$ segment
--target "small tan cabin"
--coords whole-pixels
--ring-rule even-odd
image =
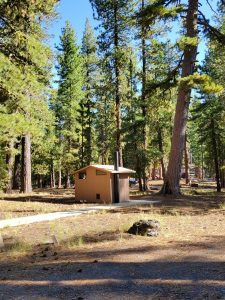
[[[88,202],[103,203],[110,204],[115,202],[115,176],[117,175],[119,178],[119,202],[121,202],[129,200],[129,175],[136,172],[126,168],[121,167],[117,170],[115,170],[113,165],[90,165],[75,172],[75,196],[76,200]]]

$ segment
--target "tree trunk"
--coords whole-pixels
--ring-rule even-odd
[[[60,165],[58,172],[58,188],[62,188],[62,176],[61,167]]]
[[[185,134],[185,139],[184,152],[185,168],[185,180],[186,184],[189,184],[190,180],[189,175],[189,156],[187,144],[187,134]]]
[[[216,137],[215,132],[215,125],[213,117],[211,119],[211,133],[212,143],[214,154],[213,152],[214,158],[215,170],[216,176],[217,192],[221,192],[220,172],[219,163],[218,154],[218,150]]]
[[[14,190],[18,190],[20,187],[20,176],[21,178],[20,169],[20,162],[21,154],[16,154],[14,160],[13,174],[12,185],[13,185],[12,188]],[[15,149],[18,149],[20,144],[21,143],[16,143],[15,145]]]
[[[8,184],[6,188],[6,193],[12,193],[13,181],[13,173],[14,157],[13,151],[14,149],[14,142],[15,141],[11,140],[8,146],[8,152],[6,157],[6,161],[8,168]]]
[[[163,142],[162,135],[162,131],[160,127],[158,129],[158,142],[159,150],[161,154],[161,156],[160,160],[162,171],[162,178],[165,179],[165,172],[166,174],[165,170],[164,157]]]
[[[225,188],[225,169],[221,170],[221,187],[224,188]]]
[[[181,170],[185,138],[186,126],[191,93],[191,89],[188,85],[180,84],[179,88],[178,93],[174,123],[172,141],[168,167],[167,173],[164,182],[161,192],[164,194],[169,194],[180,195],[180,188],[179,184],[180,180]],[[187,28],[186,37],[197,38],[198,36],[197,24],[198,8],[198,0],[188,0],[188,6],[186,22],[186,30]],[[184,53],[184,57],[182,67],[182,78],[188,77],[188,76],[193,74],[194,70],[197,52],[197,45],[190,45],[185,47]]]
[[[55,184],[56,186],[55,181],[55,172],[54,165],[52,162],[51,171],[51,176],[50,180],[51,180],[50,184],[51,188],[55,188]]]
[[[154,163],[152,170],[152,180],[156,180],[156,164]]]
[[[115,2],[114,11],[114,49],[115,53],[113,54],[115,55],[114,60],[115,80],[115,96],[116,104],[115,108],[116,120],[116,149],[119,153],[119,166],[123,166],[122,152],[121,135],[121,129],[122,125],[121,118],[121,105],[120,84],[120,68],[119,64],[120,64],[118,57],[119,43],[118,20],[118,6],[117,2]]]
[[[141,27],[141,41],[142,61],[142,84],[141,99],[141,103],[142,115],[143,119],[142,132],[143,154],[143,160],[141,163],[142,168],[143,184],[143,190],[147,190],[147,184],[146,171],[147,165],[146,167],[147,161],[146,155],[147,151],[147,127],[146,118],[147,114],[146,93],[146,88],[147,68],[147,61],[146,40],[146,36],[147,32],[146,28],[143,24]],[[142,0],[141,5],[141,10],[144,10],[145,6],[145,0]]]
[[[31,138],[29,133],[22,137],[21,142],[22,146],[21,161],[21,192],[26,193],[30,193],[32,192],[32,188],[31,169]]]
[[[41,174],[39,174],[38,177],[38,188],[41,188],[39,189],[43,188],[43,178]]]
[[[66,179],[65,189],[66,188],[70,188],[71,187],[70,176],[71,175],[67,174]]]
[[[203,145],[201,145],[201,177],[202,181],[204,178],[204,158]]]

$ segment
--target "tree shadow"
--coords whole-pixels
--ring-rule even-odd
[[[80,204],[80,202],[76,201],[75,198],[74,189],[54,189],[47,188],[43,189],[35,189],[33,193],[28,195],[24,195],[19,193],[19,191],[18,191],[14,194],[8,194],[1,198],[1,200],[13,201],[18,202],[39,202],[43,203],[60,204],[65,204],[70,205],[78,203]]]
[[[225,263],[222,259],[218,260],[209,259],[207,250],[224,252],[225,236],[217,236],[204,242],[186,243],[188,250],[179,257],[174,256],[185,247],[184,242],[175,242],[171,245],[152,245],[135,247],[127,246],[122,243],[120,247],[108,248],[93,247],[88,249],[78,248],[73,251],[51,248],[45,249],[41,248],[36,249],[36,253],[14,262],[0,262],[0,291],[1,299],[39,299],[43,298],[50,299],[78,299],[82,297],[86,299],[200,299],[225,299]],[[59,256],[54,253],[59,252]],[[157,253],[156,258],[153,256]]]
[[[204,214],[208,213],[211,209],[218,209],[222,212],[225,201],[225,192],[221,192],[220,194],[211,194],[183,195],[176,197],[169,195],[164,196],[159,194],[155,194],[148,196],[141,197],[143,201],[143,199],[149,201],[149,205],[144,203],[141,207],[136,206],[132,207],[121,208],[120,213],[128,214],[131,213],[155,213],[173,215],[193,215]],[[108,213],[116,213],[116,210],[112,210]],[[138,200],[138,197],[132,197],[133,200]]]

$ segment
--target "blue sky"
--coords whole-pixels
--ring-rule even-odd
[[[88,17],[94,28],[96,25],[96,21],[93,20],[93,16],[91,4],[90,4],[89,0],[61,0],[57,10],[60,16],[52,23],[49,29],[49,33],[53,36],[50,40],[50,45],[53,47],[59,44],[59,37],[61,33],[61,28],[64,27],[66,20],[69,20],[76,32],[79,44],[81,41],[84,29],[86,19]],[[202,5],[201,9],[209,19],[211,17],[212,13],[208,5],[206,0],[202,0]],[[201,43],[199,49],[200,54],[198,59],[202,60],[204,57],[204,53],[206,49],[204,43]],[[217,0],[208,0],[215,9]]]
[[[61,33],[61,28],[63,28],[65,24],[66,21],[69,20],[76,32],[79,44],[81,42],[82,36],[84,29],[86,18],[89,18],[90,21],[93,26],[94,27],[96,23],[93,19],[93,17],[92,8],[90,3],[89,0],[61,0],[59,5],[58,6],[57,12],[59,13],[59,17],[54,21],[49,31],[53,36],[50,42],[52,46],[59,43],[59,37]]]

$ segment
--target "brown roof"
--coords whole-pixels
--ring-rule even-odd
[[[114,165],[101,165],[95,164],[97,165],[90,165],[76,171],[75,173],[79,172],[88,168],[91,167],[95,168],[99,170],[105,171],[110,173],[114,173],[127,174],[136,173],[136,171],[122,167],[119,167],[119,170],[115,170],[114,167]]]

